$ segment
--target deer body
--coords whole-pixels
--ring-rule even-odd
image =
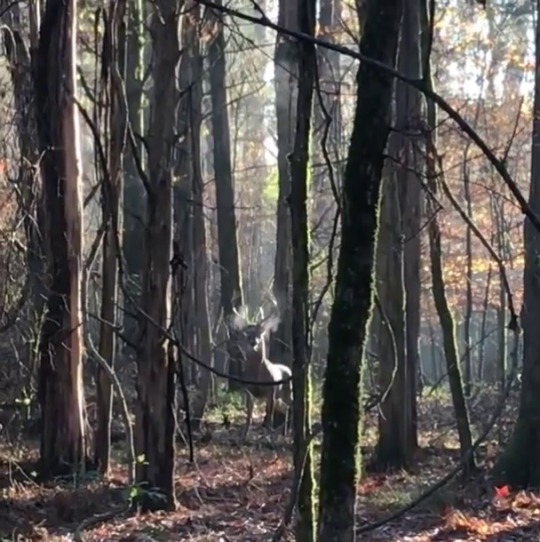
[[[265,338],[265,332],[258,326],[249,326],[241,332],[241,340],[239,346],[243,353],[243,379],[249,383],[245,384],[247,408],[247,416],[243,439],[245,441],[247,437],[252,420],[254,404],[254,399],[264,400],[266,404],[266,419],[272,424],[277,400],[281,400],[289,408],[292,398],[290,381],[272,386],[267,384],[273,382],[278,383],[291,378],[292,372],[290,368],[282,364],[272,362],[266,357]],[[252,382],[264,382],[266,385],[257,385]]]

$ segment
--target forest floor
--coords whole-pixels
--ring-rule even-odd
[[[126,509],[129,493],[120,449],[107,483],[90,475],[76,486],[72,480],[59,480],[47,486],[36,485],[31,465],[37,453],[31,441],[0,447],[0,541],[63,541],[76,540],[74,533],[83,520],[94,517],[95,522],[84,531],[83,539],[87,541],[126,541],[263,542],[271,539],[282,518],[289,499],[292,469],[290,443],[281,437],[269,435],[261,429],[255,429],[246,445],[237,445],[240,428],[236,423],[226,428],[217,417],[210,422],[196,442],[196,463],[188,463],[185,447],[179,451],[176,482],[179,506],[175,513],[127,514]],[[497,445],[490,439],[478,454],[483,468],[473,481],[464,484],[457,478],[414,508],[376,529],[359,536],[361,540],[380,542],[474,541],[509,542],[520,540],[540,541],[540,495],[513,491],[506,487],[496,487],[489,477],[489,469],[497,453]],[[358,486],[358,528],[387,518],[406,506],[448,473],[458,461],[451,409],[446,398],[431,396],[419,404],[420,448],[413,471],[384,474],[365,474]],[[483,398],[471,408],[473,420],[478,419],[477,433],[492,407],[491,400]],[[371,414],[363,442],[371,445],[377,414]],[[507,437],[509,424],[503,420],[497,433]],[[290,529],[281,540],[294,541]],[[372,451],[372,445],[362,450],[368,456]],[[516,414],[509,412],[507,422]]]

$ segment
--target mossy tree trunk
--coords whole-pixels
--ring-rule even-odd
[[[76,93],[76,57],[77,13],[75,0],[48,0],[45,5],[40,31],[35,70],[35,85],[38,129],[41,155],[41,170],[44,190],[47,226],[48,270],[51,280],[47,296],[45,321],[42,327],[40,346],[40,368],[38,394],[42,417],[41,449],[41,476],[46,477],[76,471],[86,459],[84,391],[82,380],[82,318],[81,309],[82,241],[81,163],[78,113],[73,98]]]
[[[315,541],[314,480],[312,446],[306,448],[309,430],[311,425],[311,399],[310,354],[308,340],[309,328],[309,246],[307,200],[307,175],[309,164],[309,146],[316,61],[315,45],[305,42],[299,42],[298,47],[299,71],[303,75],[298,84],[297,118],[293,152],[291,158],[291,192],[290,205],[292,236],[292,328],[293,413],[294,445],[293,457],[296,479],[301,474],[295,525],[295,538],[307,542]],[[315,0],[299,0],[299,26],[302,33],[314,36],[316,5]]]
[[[323,391],[322,421],[324,432],[321,463],[318,536],[320,540],[346,542],[355,540],[356,483],[359,475],[359,434],[361,418],[361,376],[368,326],[371,315],[374,283],[373,271],[377,237],[382,169],[389,131],[393,78],[374,67],[361,63],[357,78],[357,104],[344,179],[341,241],[334,298],[329,329],[329,349]],[[403,0],[368,0],[365,24],[360,46],[364,55],[395,67]]]

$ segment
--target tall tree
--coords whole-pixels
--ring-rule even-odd
[[[243,304],[240,273],[232,165],[229,121],[227,105],[226,61],[225,54],[225,39],[222,15],[214,13],[212,17],[214,28],[213,38],[208,47],[208,60],[211,102],[212,106],[211,116],[213,143],[214,176],[215,180],[218,230],[218,245],[221,287],[220,302],[223,315],[226,321],[233,315],[233,309],[237,309]],[[229,373],[234,376],[239,376],[242,371],[240,354],[235,347],[235,341],[229,341]],[[239,389],[238,384],[231,380],[229,384],[230,389]],[[221,5],[221,0],[217,0],[217,4]]]
[[[462,457],[469,453],[472,446],[472,438],[467,404],[465,400],[458,350],[455,333],[455,321],[447,298],[443,272],[443,263],[441,245],[441,233],[438,214],[433,198],[438,194],[439,177],[444,181],[444,173],[442,167],[442,162],[437,152],[437,121],[435,104],[428,100],[427,107],[427,126],[429,131],[426,136],[426,169],[429,191],[427,206],[430,217],[428,228],[430,264],[433,297],[441,328],[443,340],[443,348],[450,389],[454,410]],[[431,53],[427,30],[431,27],[426,7],[424,4],[421,8],[421,18],[424,35],[422,51],[426,72],[424,76],[428,88],[433,88],[431,69]],[[468,473],[475,469],[475,460],[474,455],[470,453],[466,466]]]
[[[540,335],[538,331],[538,323],[540,316],[540,283],[538,279],[540,271],[540,262],[538,256],[540,249],[540,233],[527,217],[524,226],[524,237],[525,253],[523,307],[521,316],[524,335],[523,340],[523,361],[522,384],[518,419],[511,439],[496,465],[496,473],[513,487],[536,487],[540,485],[540,404],[538,400],[538,390],[540,386]],[[531,166],[529,196],[529,204],[535,215],[540,216],[540,20],[540,0],[535,1],[536,14],[535,43],[535,84],[533,114]]]
[[[309,331],[309,256],[307,199],[307,178],[309,155],[309,146],[316,61],[315,45],[306,41],[299,41],[298,48],[299,72],[303,74],[298,83],[297,119],[293,151],[291,158],[291,191],[290,204],[292,235],[292,306],[293,394],[294,460],[295,478],[301,475],[295,527],[295,539],[309,542],[315,539],[314,485],[312,448],[308,441],[311,422],[311,384],[308,337]],[[316,0],[299,0],[298,5],[299,26],[301,33],[314,36],[316,4]]]
[[[180,67],[180,91],[184,96],[178,114],[183,116],[183,128],[182,132],[184,139],[182,147],[183,154],[180,158],[185,167],[184,176],[191,194],[191,218],[189,222],[190,232],[177,230],[178,238],[187,239],[192,243],[187,249],[191,251],[189,272],[190,277],[189,286],[192,292],[192,303],[191,318],[193,322],[193,351],[199,358],[207,363],[212,364],[212,356],[210,336],[208,300],[206,289],[207,276],[206,225],[204,215],[204,188],[201,167],[201,159],[200,142],[201,138],[203,61],[200,51],[200,5],[190,0],[186,4],[186,12],[189,16],[184,17],[182,28],[182,38],[183,54]],[[206,404],[212,376],[209,370],[204,370],[200,373],[198,398],[194,403],[193,420],[198,423],[202,418]]]
[[[142,509],[174,508],[176,504],[173,479],[175,460],[174,431],[175,423],[175,363],[172,345],[163,337],[163,330],[168,328],[170,321],[170,278],[169,265],[172,255],[172,185],[175,136],[175,117],[170,112],[175,110],[177,94],[176,81],[176,67],[179,59],[178,12],[176,0],[158,0],[151,5],[153,11],[151,20],[154,55],[152,69],[153,82],[148,139],[148,165],[146,223],[143,254],[142,294],[138,318],[140,342],[138,346],[137,359],[138,370],[135,433],[136,454],[143,459],[137,462],[136,480],[142,490],[137,501]],[[161,493],[162,498],[158,499],[149,491]]]
[[[123,230],[122,249],[125,262],[124,290],[127,294],[124,300],[124,331],[127,337],[135,342],[137,327],[135,314],[140,292],[142,268],[140,254],[140,241],[144,234],[145,191],[137,165],[137,158],[143,168],[145,164],[144,148],[141,137],[145,126],[145,117],[148,109],[144,91],[144,83],[146,67],[145,56],[150,48],[145,36],[145,22],[148,3],[143,0],[130,0],[127,5],[125,92],[127,102],[130,126],[135,138],[135,150],[128,144],[126,148],[125,171],[123,187]]]
[[[332,164],[340,158],[340,141],[342,132],[340,95],[341,79],[340,54],[335,51],[324,48],[317,48],[317,91],[314,97],[314,112],[313,135],[314,143],[313,156],[311,228],[312,241],[315,247],[320,250],[325,250],[329,244],[331,227],[329,228],[331,213],[328,211],[337,206],[331,188],[328,182],[330,176],[328,160]],[[330,43],[337,42],[336,35],[340,30],[341,10],[341,0],[321,0],[318,18],[318,37]],[[339,168],[333,168],[334,182],[339,180]]]
[[[47,294],[46,315],[40,338],[40,366],[38,396],[42,414],[41,455],[41,473],[44,477],[75,469],[86,459],[84,392],[82,382],[82,321],[81,308],[82,240],[81,163],[78,112],[73,98],[76,94],[76,55],[77,13],[75,0],[46,0],[36,58],[35,84],[38,130],[42,157],[41,168],[46,205],[49,288]]]
[[[118,263],[120,259],[121,235],[121,202],[123,187],[123,160],[126,141],[127,120],[124,102],[124,90],[122,76],[125,66],[125,17],[126,1],[110,0],[103,43],[104,50],[102,72],[102,78],[104,103],[108,104],[106,115],[106,131],[109,135],[106,170],[102,172],[102,205],[105,228],[102,245],[102,279],[99,354],[113,367],[116,354],[116,338],[114,329],[117,325],[118,277]],[[112,383],[102,366],[98,365],[96,377],[96,385],[97,425],[95,439],[95,458],[103,475],[108,472],[110,455],[110,433],[112,410]]]
[[[357,76],[357,103],[344,178],[341,236],[334,300],[329,328],[329,347],[323,392],[322,423],[324,432],[321,463],[318,536],[320,540],[354,541],[355,534],[356,485],[359,473],[359,430],[361,419],[360,387],[367,332],[371,315],[374,283],[373,271],[377,240],[381,181],[385,147],[388,139],[393,85],[393,77],[362,61]],[[395,67],[403,0],[367,0],[366,17],[360,48],[365,56]]]
[[[46,297],[44,276],[45,272],[44,234],[46,227],[44,212],[43,192],[40,174],[36,169],[39,159],[39,144],[32,75],[32,68],[38,43],[38,32],[40,12],[40,7],[38,3],[28,6],[30,28],[30,48],[25,42],[21,26],[20,6],[16,3],[5,16],[9,25],[4,27],[2,35],[6,50],[13,85],[16,114],[15,118],[20,152],[20,170],[21,189],[18,194],[27,243],[27,260],[30,285],[32,310],[36,321],[41,321]],[[35,344],[29,344],[30,357],[34,357]]]
[[[287,202],[291,192],[291,183],[288,157],[293,148],[296,118],[298,67],[297,50],[293,39],[277,33],[274,57],[274,76],[277,134],[278,189],[276,247],[273,290],[281,320],[270,346],[270,357],[288,365],[291,365],[291,291],[290,287],[292,275],[291,219]],[[298,1],[279,0],[278,23],[280,27],[294,30],[298,30]]]
[[[382,403],[379,420],[379,439],[377,447],[377,458],[381,466],[404,467],[410,464],[417,443],[416,420],[416,374],[420,320],[420,255],[421,185],[418,177],[420,164],[415,148],[414,133],[419,133],[421,109],[421,98],[419,92],[401,82],[397,82],[395,92],[395,128],[389,144],[392,161],[388,163],[388,176],[384,184],[378,259],[381,265],[377,275],[382,305],[387,317],[381,321],[383,325],[379,333],[379,354],[383,391],[390,385],[389,392]],[[398,65],[401,72],[412,78],[420,78],[421,72],[419,28],[420,29],[419,0],[405,0],[405,12],[402,22]],[[388,324],[392,329],[385,329]]]

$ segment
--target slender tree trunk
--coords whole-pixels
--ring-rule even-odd
[[[172,255],[172,181],[175,135],[175,117],[171,112],[176,108],[176,66],[179,59],[178,24],[178,11],[176,0],[156,0],[152,17],[152,33],[154,40],[153,87],[149,130],[146,226],[144,239],[141,308],[138,316],[140,341],[137,358],[138,369],[137,384],[138,398],[136,406],[135,438],[136,452],[143,460],[137,462],[136,480],[141,490],[136,500],[142,509],[171,509],[175,507],[174,481],[175,449],[174,445],[175,409],[175,362],[172,347],[164,337],[162,330],[167,329],[171,320],[170,305],[170,278],[169,265]],[[158,499],[151,491],[161,493],[162,498]]]
[[[504,390],[506,382],[507,358],[507,328],[506,313],[507,307],[506,294],[503,285],[502,275],[499,272],[499,305],[497,309],[497,341],[496,372],[496,380],[500,393]],[[492,195],[492,211],[495,219],[496,229],[497,249],[503,260],[508,260],[510,255],[509,253],[507,240],[507,224],[504,214],[504,202],[499,195]],[[502,439],[502,434],[498,436]]]
[[[361,419],[361,375],[369,322],[371,314],[374,283],[373,272],[377,236],[381,178],[384,157],[389,131],[393,78],[374,67],[361,63],[357,78],[357,104],[344,179],[341,239],[334,301],[329,328],[329,347],[323,392],[322,423],[324,432],[321,463],[318,536],[321,541],[352,542],[355,538],[355,525],[356,485],[359,473],[359,431]],[[395,66],[403,4],[402,0],[368,0],[366,18],[360,48],[365,55],[391,66]]]
[[[484,380],[484,367],[486,335],[487,325],[487,319],[489,308],[489,303],[491,284],[493,271],[491,265],[490,265],[487,276],[484,297],[481,323],[480,328],[480,344],[478,364],[478,376],[477,374],[478,381],[482,383]]]
[[[218,226],[218,245],[221,283],[221,297],[220,301],[224,318],[229,319],[233,314],[233,309],[238,309],[243,303],[239,262],[239,255],[231,157],[230,131],[227,105],[225,43],[224,30],[221,16],[214,16],[213,21],[215,30],[214,37],[208,48],[209,77],[212,108],[211,116],[213,139],[213,154]],[[241,355],[234,346],[235,341],[229,341],[229,373],[233,376],[240,376],[242,372]],[[230,379],[228,389],[235,390],[239,389],[238,383]],[[221,5],[221,0],[216,1]]]
[[[473,306],[472,299],[472,233],[471,229],[467,224],[466,229],[466,299],[464,329],[464,346],[465,350],[464,369],[464,391],[465,397],[471,397],[472,378],[471,323]],[[472,219],[473,214],[472,203],[470,191],[470,182],[467,161],[467,154],[465,154],[464,173],[464,188],[467,212]]]
[[[102,197],[103,220],[106,225],[103,245],[100,339],[99,348],[100,355],[113,367],[116,354],[116,344],[115,329],[118,318],[117,304],[118,298],[118,263],[121,251],[121,200],[123,188],[123,158],[126,141],[127,120],[123,102],[123,83],[121,78],[124,66],[125,44],[125,2],[111,1],[108,12],[104,41],[104,45],[110,52],[110,57],[102,68],[102,73],[107,75],[105,81],[108,107],[107,120],[109,134],[107,171],[103,172]],[[110,452],[110,433],[112,410],[112,384],[108,375],[98,364],[96,380],[97,425],[95,439],[95,459],[103,475],[107,474],[109,468]]]
[[[433,295],[443,335],[443,344],[447,371],[459,438],[461,454],[464,456],[472,446],[472,439],[468,411],[464,396],[460,365],[455,333],[455,323],[447,301],[443,276],[441,242],[441,234],[436,211],[433,205],[429,205],[431,218],[429,229],[432,287]],[[437,190],[436,178],[437,174],[437,169],[434,163],[428,166],[428,174],[430,181],[430,189],[432,194],[436,194]],[[474,458],[472,454],[468,463],[469,471],[473,470],[475,465]]]
[[[292,235],[293,277],[292,288],[292,307],[293,387],[294,401],[293,408],[294,450],[293,457],[296,477],[301,473],[295,528],[295,539],[307,542],[315,540],[314,482],[312,446],[306,447],[311,421],[311,386],[310,355],[308,342],[309,324],[309,254],[307,204],[307,177],[309,157],[309,145],[316,62],[315,46],[306,42],[299,42],[298,46],[299,72],[303,74],[298,83],[297,120],[293,152],[291,159],[291,193],[290,204]],[[316,0],[299,0],[299,26],[302,33],[314,36]]]
[[[340,91],[341,87],[341,73],[340,60],[341,56],[338,52],[319,47],[317,51],[318,66],[317,91],[314,97],[313,155],[312,196],[311,229],[312,240],[317,250],[327,250],[331,234],[331,217],[333,213],[328,212],[329,208],[335,212],[336,203],[330,182],[330,174],[328,170],[327,157],[333,164],[340,156],[340,140],[342,136]],[[318,21],[318,37],[330,43],[334,43],[341,24],[341,0],[321,0]],[[333,168],[335,187],[339,191],[339,174],[340,168]]]
[[[472,438],[468,410],[464,395],[459,356],[455,334],[455,323],[446,296],[442,262],[441,235],[437,210],[428,195],[428,205],[430,220],[428,228],[432,285],[433,296],[441,327],[446,365],[460,445],[460,450],[463,457],[472,448]],[[428,101],[428,127],[430,131],[426,138],[427,145],[426,162],[427,177],[430,193],[436,195],[438,191],[438,177],[444,175],[440,158],[438,157],[436,145],[436,111],[433,102]],[[472,453],[467,463],[466,475],[475,470],[475,459]],[[428,86],[432,86],[431,73],[427,73]]]
[[[41,168],[45,197],[48,227],[46,235],[49,246],[49,271],[51,283],[47,298],[46,317],[42,330],[40,345],[40,369],[38,395],[42,413],[41,456],[41,475],[45,477],[76,470],[86,458],[84,393],[82,382],[82,317],[81,312],[82,234],[81,169],[78,113],[72,97],[76,92],[75,76],[77,17],[75,0],[47,0],[41,25],[35,75],[36,106],[38,113],[38,130],[42,155]]]

